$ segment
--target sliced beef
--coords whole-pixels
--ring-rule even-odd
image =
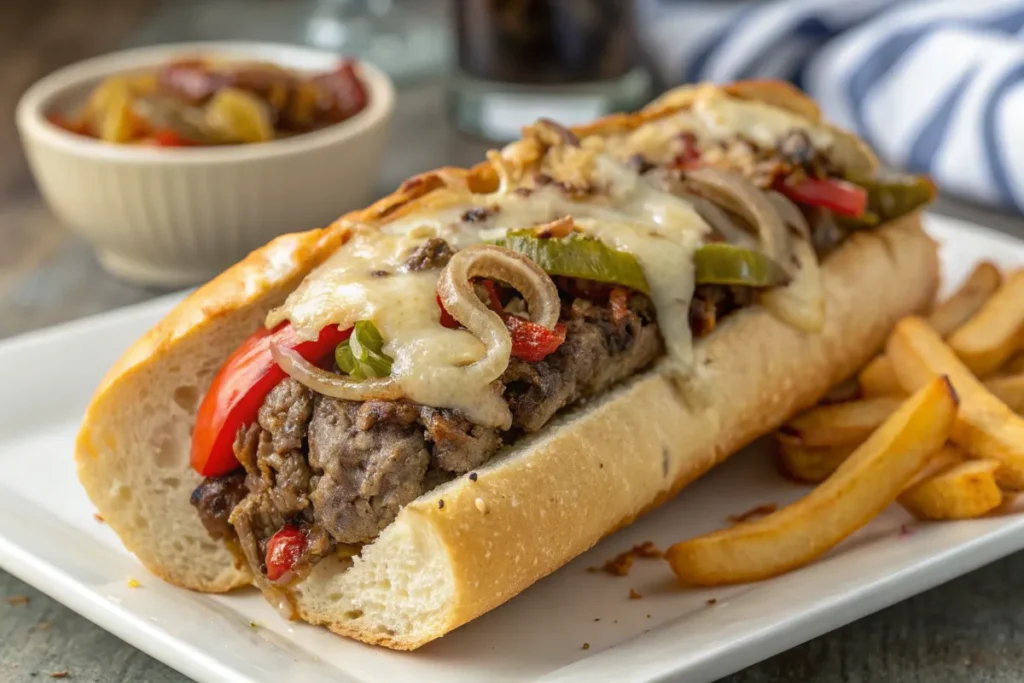
[[[406,269],[412,271],[417,271],[442,268],[447,264],[453,252],[447,242],[440,238],[431,238],[414,250],[404,264]]]
[[[719,320],[728,314],[740,308],[750,305],[754,301],[755,291],[748,287],[743,287],[719,285],[697,285],[689,308],[689,322],[694,338],[701,338],[713,332]]]
[[[415,413],[401,409],[388,409],[376,402],[358,403],[319,396],[315,399],[313,414],[308,431],[310,464],[323,473],[311,495],[315,523],[323,528],[337,541],[345,543],[363,543],[371,540],[394,519],[400,509],[421,494],[430,456],[422,428],[416,422]]]
[[[196,509],[205,528],[212,538],[220,540],[234,538],[235,532],[229,522],[229,517],[235,507],[247,494],[244,472],[239,471],[222,477],[207,478],[192,492],[190,502]]]
[[[474,424],[453,411],[446,409],[439,409],[423,406],[420,415],[428,437],[433,444],[433,464],[445,471],[461,474],[481,465],[489,459],[503,443],[498,429],[484,427]]]
[[[246,472],[245,485],[249,493],[235,509],[230,519],[237,533],[243,550],[253,567],[263,568],[267,540],[287,522],[312,522],[312,516],[310,492],[318,477],[310,466],[305,453],[307,424],[312,412],[313,393],[292,379],[285,379],[269,393],[258,413],[258,422],[239,432],[234,443],[234,453]],[[313,552],[316,548],[307,547],[305,554]]]
[[[662,341],[654,324],[650,301],[646,296],[634,294],[629,300],[629,311],[624,320],[614,323],[609,307],[594,304],[584,299],[576,299],[569,307],[566,340],[554,353],[538,363],[528,363],[519,359],[512,359],[502,378],[506,385],[506,397],[513,415],[513,424],[527,431],[536,431],[543,427],[558,410],[581,399],[601,392],[641,370],[663,353]]]
[[[393,401],[345,401],[317,395],[288,378],[269,393],[259,411],[257,422],[237,434],[234,453],[246,472],[233,478],[233,490],[227,483],[209,479],[196,491],[197,509],[217,511],[214,529],[223,534],[232,525],[251,566],[263,572],[267,541],[286,524],[296,524],[307,536],[307,545],[295,568],[302,572],[340,543],[355,544],[370,542],[394,520],[401,508],[426,491],[485,463],[502,447],[504,434],[498,430],[474,424],[456,411]],[[542,363],[529,363],[513,359],[504,377],[507,397],[517,430],[535,431],[545,424],[558,409],[605,389],[651,363],[663,351],[650,302],[644,295],[630,297],[626,314],[613,317],[609,306],[597,290],[565,303],[566,342]]]

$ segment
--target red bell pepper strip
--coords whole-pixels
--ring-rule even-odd
[[[258,410],[269,392],[287,376],[273,359],[270,350],[271,343],[294,349],[307,360],[316,364],[335,351],[335,347],[351,335],[351,329],[339,330],[337,325],[330,325],[321,330],[318,339],[311,341],[299,340],[289,322],[284,322],[272,330],[260,328],[237,348],[216,374],[198,410],[191,446],[191,465],[202,476],[220,476],[228,473],[240,466],[233,452],[233,444],[238,428],[256,421]]]
[[[501,316],[504,312],[504,308],[494,282],[490,280],[482,280],[480,283],[487,293],[490,300],[491,308]]]
[[[553,331],[530,321],[505,312],[498,296],[495,286],[485,279],[482,283],[491,298],[492,307],[497,308],[496,312],[501,316],[510,334],[512,341],[511,355],[529,362],[538,362],[553,352],[565,341],[566,329],[564,324],[558,323]],[[457,329],[460,325],[445,309],[439,296],[437,300],[441,313],[441,324],[448,328]]]
[[[153,140],[156,146],[165,147],[180,147],[191,146],[190,141],[179,134],[175,131],[170,129],[163,129],[154,133]]]
[[[628,305],[629,295],[629,290],[622,287],[613,287],[610,292],[609,299],[612,323],[617,327],[628,317],[629,313]]]
[[[675,157],[675,167],[683,170],[690,170],[698,168],[702,166],[701,153],[697,147],[697,137],[692,133],[687,132],[680,135],[683,145],[683,151]]]
[[[510,333],[512,341],[512,347],[511,356],[531,362],[539,362],[552,353],[566,340],[566,328],[564,324],[558,323],[554,330],[549,330],[543,326],[517,316],[509,314],[504,317],[504,322]]]
[[[291,524],[286,524],[268,540],[265,561],[267,572],[267,578],[272,581],[276,581],[292,569],[305,547],[307,539],[300,529]]]
[[[793,201],[807,205],[826,208],[839,215],[857,217],[863,215],[867,205],[867,190],[848,182],[836,179],[819,180],[805,177],[798,180],[792,179],[782,180],[776,183],[776,189]]]

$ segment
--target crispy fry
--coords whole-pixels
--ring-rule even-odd
[[[777,437],[780,442],[811,447],[820,447],[862,443],[899,406],[902,400],[897,397],[885,396],[868,399],[815,407],[798,416],[782,426],[778,431]]]
[[[989,378],[984,383],[985,387],[997,398],[1018,414],[1024,413],[1024,373],[1020,374]]]
[[[998,289],[1002,283],[1002,277],[998,268],[992,263],[987,261],[978,264],[972,273],[956,292],[936,307],[928,317],[928,324],[943,337],[948,337],[975,315]]]
[[[910,487],[898,498],[900,504],[919,519],[934,520],[968,519],[981,516],[995,509],[1002,503],[1003,495],[996,481],[996,473],[1000,466],[1000,462],[993,460],[971,460],[953,466]]]
[[[887,352],[902,385],[909,390],[926,385],[938,375],[946,375],[959,395],[961,403],[959,414],[950,436],[969,456],[978,459],[996,459],[1002,464],[997,474],[1000,486],[1016,490],[1024,489],[1024,420],[990,392],[983,385],[942,341],[934,330],[921,318],[907,317],[899,323],[888,341]]]
[[[838,467],[854,451],[855,445],[842,445],[826,447],[808,447],[791,443],[779,442],[779,465],[783,474],[789,478],[798,482],[816,484],[823,481],[833,474]]]
[[[1002,279],[1000,272],[994,264],[986,261],[977,265],[972,273],[956,292],[943,302],[937,305],[928,318],[928,324],[943,337],[951,335],[979,311],[1000,286]],[[862,395],[866,398],[881,396],[906,396],[907,392],[900,386],[890,363],[883,354],[872,360],[858,375]]]
[[[906,392],[899,383],[891,364],[886,355],[879,355],[866,365],[858,375],[861,393],[866,398],[871,398],[883,396],[905,396]]]
[[[952,334],[948,344],[969,369],[977,376],[985,376],[996,370],[1021,348],[1021,335],[1024,330],[1024,269],[1010,274],[1002,286],[995,292],[975,315]]]
[[[748,582],[772,577],[806,564],[867,523],[896,498],[906,485],[946,440],[957,413],[956,398],[951,386],[944,378],[936,378],[909,399],[841,465],[834,475],[801,500],[761,519],[678,543],[668,550],[667,557],[675,573],[683,582],[708,586]]]
[[[905,491],[920,482],[947,470],[967,460],[966,455],[957,446],[947,443],[932,455],[928,462],[911,481],[905,489]]]

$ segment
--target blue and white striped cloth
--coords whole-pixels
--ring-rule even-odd
[[[654,60],[668,83],[773,77],[790,80],[807,90],[819,103],[829,119],[862,135],[890,165],[930,174],[945,191],[1024,212],[1024,0],[773,0],[761,2],[725,2],[710,0],[651,0],[639,3],[641,30]]]

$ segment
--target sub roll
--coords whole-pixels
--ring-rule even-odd
[[[931,305],[938,281],[936,247],[919,226],[919,211],[935,194],[927,178],[879,174],[877,160],[858,138],[824,123],[812,101],[781,82],[676,88],[642,110],[571,129],[543,119],[523,130],[523,137],[470,170],[444,168],[409,179],[397,192],[320,230],[279,237],[195,292],[127,352],[100,385],[86,415],[75,453],[82,482],[103,517],[150,571],[182,587],[214,593],[253,583],[288,614],[361,641],[412,650],[489,611],[671,496],[720,461],[814,402],[876,353],[897,320]]]

